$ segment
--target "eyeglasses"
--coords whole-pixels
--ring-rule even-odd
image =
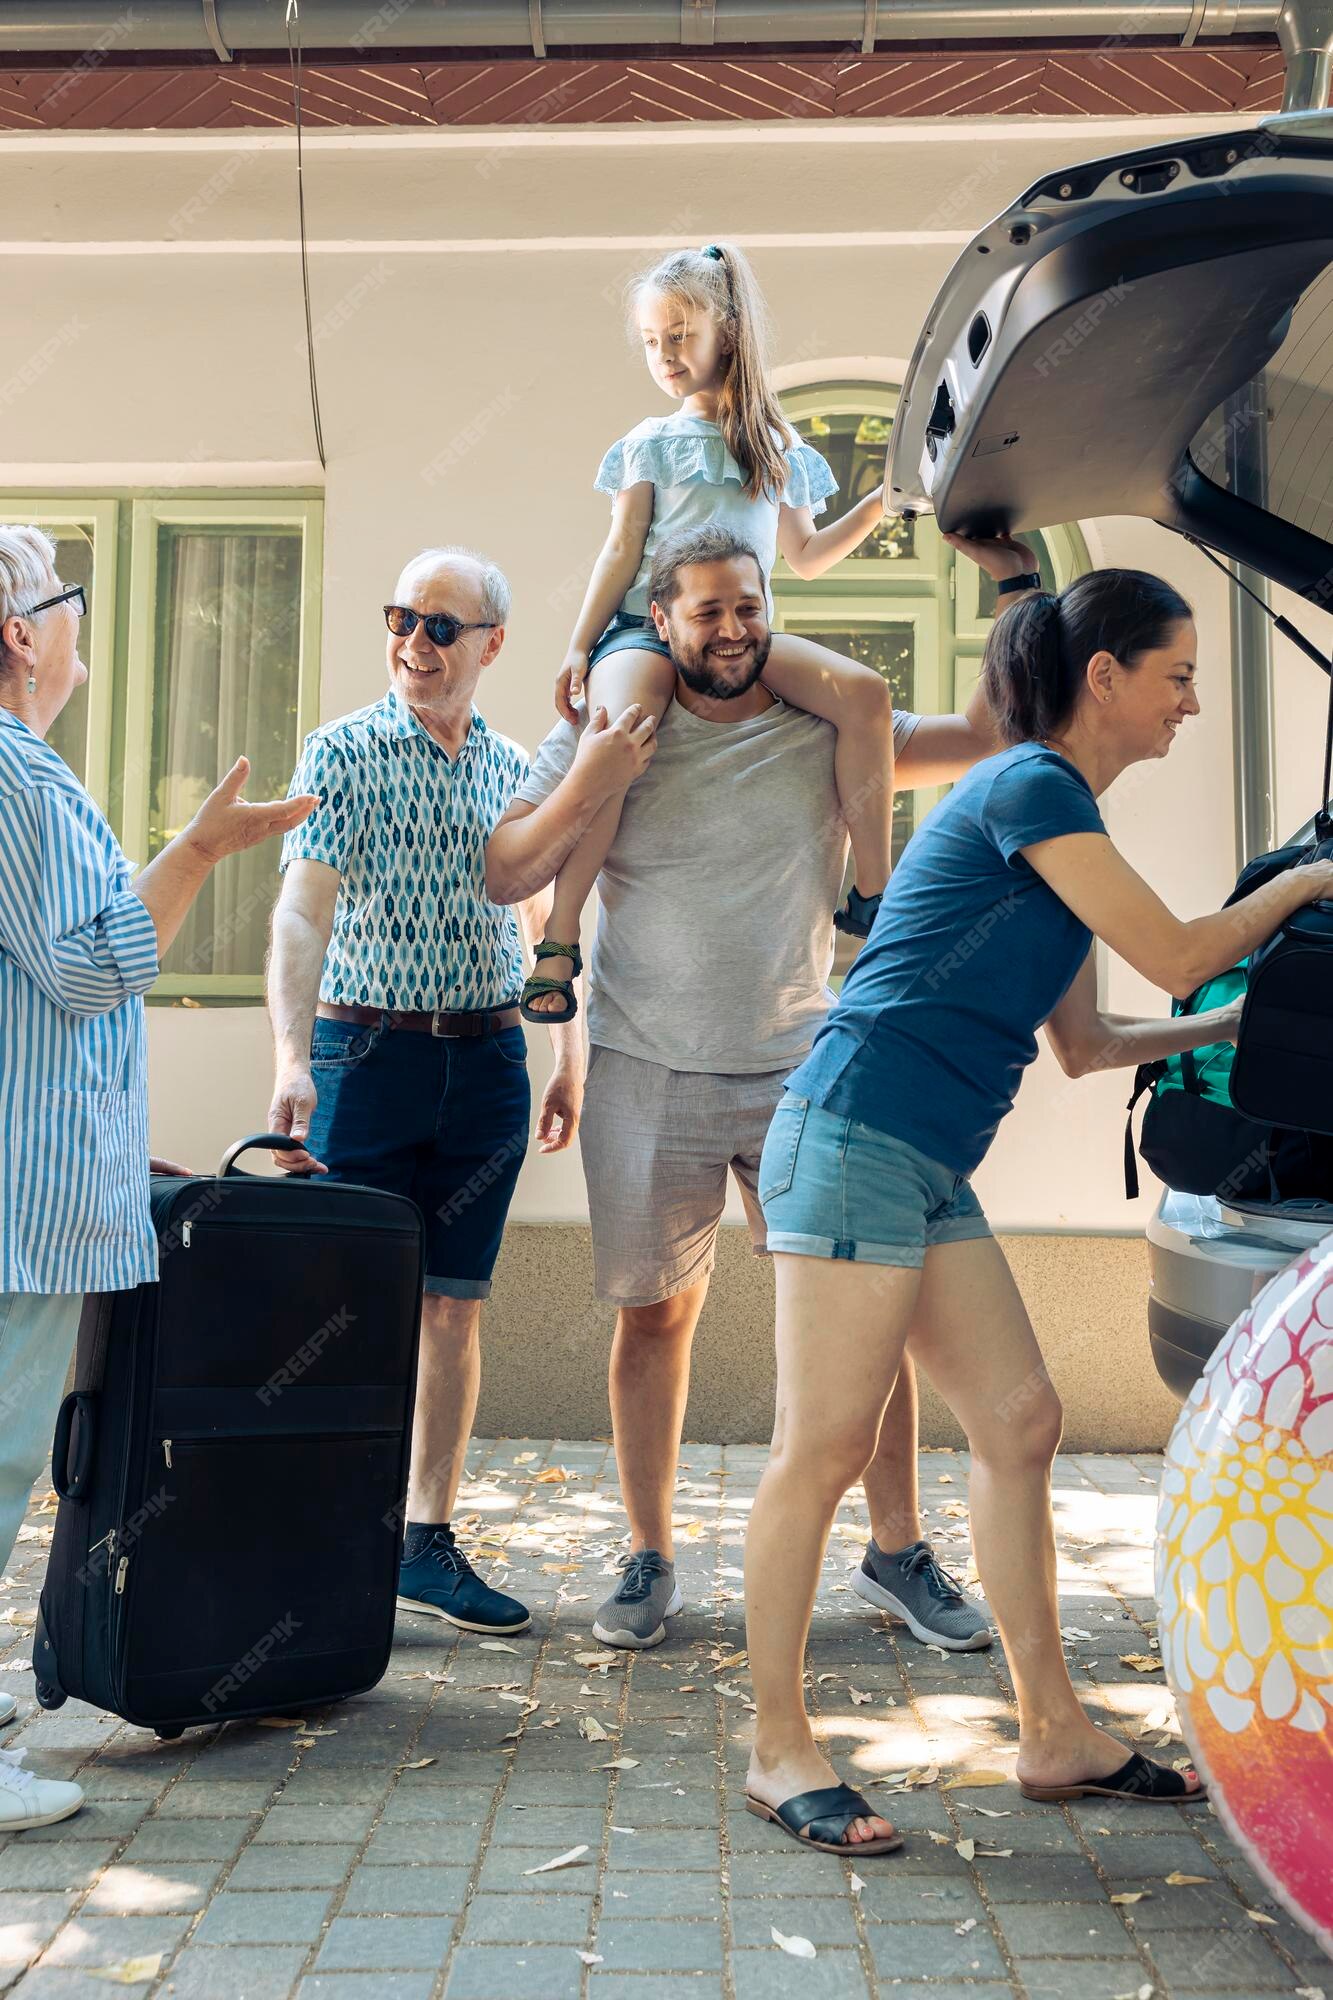
[[[85,617],[87,610],[86,598],[84,586],[73,586],[62,591],[57,595],[28,608],[20,615],[33,616],[40,612],[66,602],[72,603],[79,618]]]
[[[447,613],[420,614],[411,608],[390,604],[383,607],[387,627],[392,635],[401,638],[410,637],[419,624],[423,626],[429,641],[438,648],[447,649],[453,646],[463,632],[480,629],[497,629],[496,621],[462,621]]]

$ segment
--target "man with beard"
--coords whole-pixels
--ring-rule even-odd
[[[657,1645],[683,1601],[675,1579],[672,1508],[694,1330],[705,1299],[730,1167],[740,1187],[757,1254],[766,1248],[756,1175],[767,1129],[791,1067],[803,1059],[832,999],[827,984],[848,841],[835,783],[833,725],[783,704],[759,681],[771,642],[759,557],[732,530],[714,526],[663,544],[648,584],[654,623],[677,668],[676,696],[660,722],[653,761],[628,790],[618,831],[599,880],[600,914],[588,974],[589,1063],[580,1139],[590,1206],[597,1297],[619,1308],[609,1370],[614,1443],[632,1543],[619,1587],[598,1612],[592,1631],[603,1644],[636,1648]],[[873,1538],[854,1587],[871,1602],[906,1618],[919,1639],[961,1650],[991,1643],[986,1616],[935,1563],[917,1517],[915,1382],[906,1363],[883,1423],[878,1456],[865,1475]],[[579,731],[562,721],[542,743],[487,846],[486,890],[498,903],[527,899],[553,879],[596,808],[575,762]],[[947,782],[994,747],[985,709],[964,716],[894,718],[898,781],[913,787]],[[639,719],[631,709],[614,726],[633,731]],[[605,712],[595,711],[589,729],[607,728]]]

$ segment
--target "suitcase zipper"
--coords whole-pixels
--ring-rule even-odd
[[[215,1217],[201,1220],[189,1219],[180,1224],[180,1243],[183,1248],[192,1248],[196,1226],[201,1227],[206,1233],[229,1228],[247,1230],[267,1236],[278,1234],[292,1234],[304,1236],[313,1233],[362,1234],[381,1238],[397,1236],[405,1240],[416,1240],[411,1229],[398,1226],[389,1227],[366,1223],[350,1224],[329,1219],[318,1219],[274,1226],[261,1219]]]
[[[167,1468],[171,1468],[173,1464],[172,1455],[172,1440],[164,1438],[162,1442],[165,1464]]]
[[[114,1589],[114,1593],[118,1597],[122,1595],[124,1591],[127,1571],[129,1566],[129,1556],[121,1556],[117,1565]]]

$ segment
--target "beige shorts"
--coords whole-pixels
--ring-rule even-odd
[[[712,1270],[717,1229],[724,1209],[728,1168],[736,1175],[757,1254],[765,1253],[765,1224],[757,1193],[757,1174],[765,1136],[791,1066],[761,1074],[725,1075],[677,1071],[595,1045],[590,1050],[580,1138],[591,1215],[596,1293],[600,1300],[619,1306],[653,1305],[699,1282]]]

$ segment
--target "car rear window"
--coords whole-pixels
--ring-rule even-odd
[[[1281,345],[1266,369],[1214,410],[1192,438],[1189,453],[1199,471],[1224,489],[1265,508],[1267,512],[1322,539],[1333,540],[1333,269],[1331,265],[1305,290],[1294,307]]]

